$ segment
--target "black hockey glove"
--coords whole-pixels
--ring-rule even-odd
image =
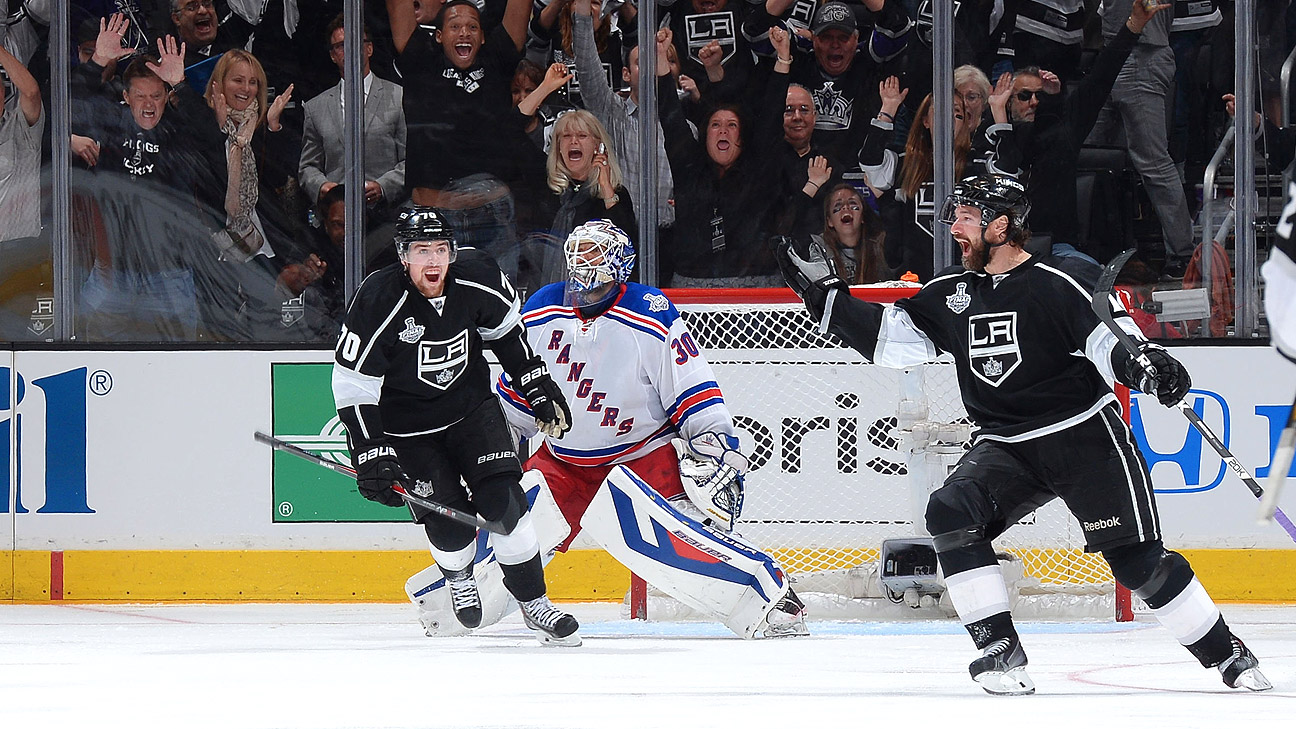
[[[1122,383],[1143,393],[1155,395],[1162,405],[1172,407],[1182,401],[1191,387],[1191,378],[1186,368],[1162,347],[1149,343],[1140,343],[1140,352],[1146,356],[1152,365],[1152,372],[1143,367],[1136,358],[1127,355],[1125,359]]]
[[[391,488],[395,484],[399,484],[404,488],[409,488],[412,482],[398,461],[395,450],[391,446],[381,445],[359,451],[354,457],[354,464],[357,474],[356,478],[359,491],[364,498],[390,506],[401,506],[405,504],[403,498]]]
[[[776,239],[776,259],[787,284],[803,301],[813,319],[818,322],[822,319],[827,306],[829,292],[835,289],[849,293],[849,287],[840,279],[820,245],[812,241],[805,257],[797,251],[791,238],[781,236]]]
[[[560,438],[571,429],[571,412],[561,390],[551,378],[543,361],[539,356],[525,362],[523,370],[517,379],[518,389],[528,402],[535,417],[537,426],[541,432],[551,437]]]

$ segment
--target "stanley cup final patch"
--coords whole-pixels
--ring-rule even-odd
[[[418,366],[418,376],[421,381],[439,390],[447,390],[467,368],[468,358],[468,331],[464,330],[449,339],[440,341],[424,341],[419,343]]]
[[[1001,312],[989,314],[974,315],[968,319],[968,354],[972,372],[976,377],[997,388],[1021,363],[1022,358],[1017,336],[1017,312]]]
[[[946,297],[946,305],[954,314],[960,314],[967,310],[971,303],[971,297],[967,292],[967,282],[961,282],[956,285],[956,292]]]

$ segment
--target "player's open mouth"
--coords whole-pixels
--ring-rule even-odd
[[[465,43],[459,43],[454,46],[455,55],[462,59],[466,59],[470,57],[472,50],[471,44]]]

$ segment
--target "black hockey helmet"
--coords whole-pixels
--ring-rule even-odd
[[[457,245],[453,228],[435,209],[429,206],[413,205],[401,210],[396,221],[394,239],[398,254],[404,261],[411,243],[423,241],[449,241],[452,261],[456,258]]]
[[[946,198],[939,217],[939,221],[950,225],[954,222],[956,209],[960,206],[973,206],[982,210],[982,227],[986,226],[1003,214],[1008,216],[1010,225],[1018,229],[1025,229],[1030,206],[1024,185],[1016,179],[1008,175],[989,173],[965,178],[954,186],[952,193]]]

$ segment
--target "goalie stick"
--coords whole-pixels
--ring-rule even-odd
[[[500,534],[509,533],[499,522],[488,521],[477,515],[470,514],[441,504],[409,492],[398,484],[393,484],[392,489],[407,502],[418,506],[444,517],[460,523]],[[254,434],[256,440],[270,446],[274,449],[285,452],[352,478],[356,477],[356,471],[350,467],[328,460],[297,446],[259,431]]]
[[[1094,312],[1112,333],[1117,340],[1146,372],[1155,377],[1155,368],[1145,354],[1141,352],[1135,339],[1116,323],[1110,301],[1115,280],[1125,264],[1134,253],[1136,249],[1128,249],[1108,263],[1098,281],[1093,294],[1091,304]],[[1184,398],[1176,406],[1224,461],[1227,466],[1239,477],[1257,499],[1264,500],[1265,491],[1249,472],[1225,446]],[[1275,504],[1274,517],[1292,539],[1296,542],[1296,526]]]

